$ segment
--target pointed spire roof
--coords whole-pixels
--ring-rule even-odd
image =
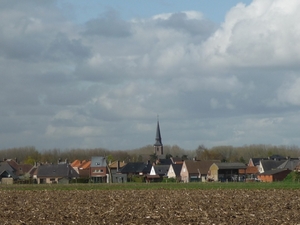
[[[155,137],[156,143],[155,142],[154,146],[162,146],[162,143],[160,129],[159,122],[157,119],[157,124],[156,135],[156,139]]]

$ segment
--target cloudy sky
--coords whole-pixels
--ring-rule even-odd
[[[113,150],[132,149],[154,144],[157,119],[158,114],[164,145],[178,145],[185,149],[196,149],[200,144],[209,147],[224,145],[240,146],[255,144],[290,145],[300,145],[300,0],[263,0],[193,1],[153,0],[149,1],[97,0],[82,1],[68,0],[48,1],[30,0],[0,0],[0,149],[27,146],[34,146],[39,149],[65,148],[92,148],[101,147]]]

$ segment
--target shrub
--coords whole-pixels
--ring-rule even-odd
[[[300,180],[300,173],[298,172],[293,171],[289,173],[284,180],[284,182],[299,182]]]
[[[174,183],[178,181],[174,178],[163,178],[163,182],[167,183],[171,182],[169,183]]]

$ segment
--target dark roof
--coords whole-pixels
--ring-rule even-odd
[[[287,158],[283,156],[279,155],[272,155],[268,157],[268,159],[275,160],[286,160]]]
[[[156,175],[158,175],[162,176],[167,175],[168,171],[170,166],[168,165],[155,165],[153,166],[155,171]]]
[[[261,159],[262,160],[268,160],[268,158],[251,158],[253,165],[255,166],[259,165]]]
[[[218,167],[220,169],[246,169],[247,167],[244,163],[240,163],[236,162],[230,163],[223,162],[221,163],[215,163]]]
[[[162,165],[171,165],[173,163],[171,159],[159,159],[159,164]]]
[[[169,165],[172,166],[175,174],[176,176],[180,176],[181,168],[182,168],[182,164],[173,164]]]
[[[14,174],[17,176],[23,175],[27,173],[32,169],[33,165],[27,164],[20,164],[16,162],[17,161],[10,159],[8,159],[4,162],[2,163],[7,163],[13,170]]]
[[[261,164],[263,168],[263,172],[264,170],[265,172],[270,170],[275,169],[279,166],[284,163],[284,161],[270,160],[261,160]]]
[[[263,173],[259,174],[260,175],[272,175],[280,173],[284,171],[290,171],[292,170],[284,169],[271,169],[273,170],[269,170]]]
[[[6,177],[16,179],[18,179],[18,175],[17,177],[12,171],[8,170],[4,170],[0,172],[0,177],[3,178],[5,177],[6,179]]]
[[[105,167],[107,166],[106,159],[105,157],[99,156],[93,156],[91,159],[91,163],[90,167]]]
[[[68,164],[57,164],[55,165],[49,164],[45,165],[38,166],[37,171],[37,177],[59,177],[67,177],[65,178],[79,177],[78,173]]]
[[[299,163],[300,161],[299,159],[293,160],[295,159],[289,159],[287,160],[277,167],[280,169],[287,169],[294,170]]]
[[[149,163],[147,164],[143,162],[130,162],[128,163],[122,168],[120,172],[123,173],[150,173],[152,165],[152,164]]]
[[[156,141],[154,145],[155,146],[162,146],[162,142],[160,130],[159,121],[157,121],[156,137],[155,139]]]
[[[6,162],[8,161],[3,161],[5,162],[0,162],[0,172],[6,170],[13,171],[13,168]]]
[[[18,177],[15,173],[15,171],[13,167],[11,167],[11,165],[6,161],[2,162],[0,162],[0,177],[2,177],[8,175],[11,177],[13,177],[15,179],[19,178]]]
[[[152,164],[148,163],[147,165],[146,163],[142,170],[142,173],[145,174],[149,174],[151,170]]]

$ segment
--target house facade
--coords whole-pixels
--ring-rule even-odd
[[[181,179],[180,174],[180,172],[182,168],[182,164],[171,164],[169,167],[169,169],[167,175],[168,178],[173,178],[177,180],[178,181],[182,180]]]
[[[96,183],[105,183],[109,182],[108,170],[106,160],[106,158],[101,156],[95,156],[91,158],[90,171],[90,178],[91,182]]]
[[[239,171],[244,170],[248,167],[243,163],[227,163],[223,162],[225,163],[213,163],[210,168],[209,171],[208,178],[212,180],[213,181],[240,181],[240,178],[243,177],[243,179],[245,178],[245,174],[240,174]]]
[[[189,160],[185,160],[183,163],[182,168],[180,173],[181,179],[181,181],[185,182],[185,183],[193,181],[203,181],[201,182],[207,181],[207,178],[209,171],[210,166],[215,162],[220,162],[218,161],[205,161]]]
[[[75,179],[79,177],[78,173],[67,163],[63,163],[65,164],[54,164],[56,165],[50,164],[42,165],[38,166],[36,172],[37,172],[36,177],[38,185],[39,184],[52,184],[59,183],[61,184],[70,182],[70,180]]]
[[[259,180],[263,182],[272,182],[281,181],[285,179],[287,175],[292,171],[288,169],[273,169],[257,175]]]

